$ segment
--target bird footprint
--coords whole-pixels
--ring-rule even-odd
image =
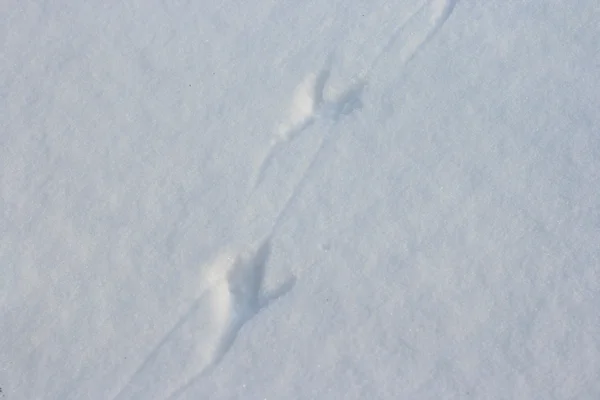
[[[366,83],[361,80],[348,88],[338,93],[333,93],[326,88],[331,72],[331,57],[319,73],[310,73],[295,89],[287,116],[279,125],[272,139],[266,154],[258,167],[253,186],[253,190],[263,181],[267,170],[275,157],[283,146],[297,137],[318,119],[329,119],[335,122],[347,115],[362,107],[361,97]]]

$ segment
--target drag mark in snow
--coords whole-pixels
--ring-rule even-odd
[[[362,79],[367,79],[368,75],[373,75],[379,72],[384,65],[383,61],[388,54],[391,54],[396,67],[404,65],[412,59],[439,30],[447,20],[455,7],[458,0],[430,0],[421,2],[398,26],[367,68],[362,71],[359,75]]]
[[[271,302],[288,292],[295,283],[293,277],[273,292],[265,293],[263,286],[266,265],[270,250],[269,240],[265,240],[259,247],[238,253],[224,252],[217,257],[210,267],[210,275],[204,280],[208,287],[150,353],[125,386],[114,399],[157,399],[174,398],[185,391],[195,380],[208,372],[220,362],[232,345],[239,331],[245,323]]]
[[[420,40],[413,53],[409,58],[409,59],[438,32],[450,16],[455,7],[458,0],[435,0],[430,2],[428,7],[429,15],[427,33],[421,36]]]

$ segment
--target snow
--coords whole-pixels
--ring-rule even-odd
[[[476,2],[467,0],[237,1],[134,0],[126,3],[7,1],[0,22],[0,400],[61,399],[600,399],[600,26],[597,1]]]

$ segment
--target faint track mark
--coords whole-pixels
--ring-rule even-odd
[[[358,75],[364,78],[380,73],[386,67],[385,58],[391,54],[395,63],[394,67],[398,68],[403,66],[411,60],[436,34],[441,28],[450,16],[456,5],[459,0],[430,0],[422,2],[399,25],[369,66]],[[387,69],[393,69],[388,64]]]

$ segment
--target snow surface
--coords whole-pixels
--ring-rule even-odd
[[[316,1],[276,0],[235,1],[135,0],[125,2],[8,0],[3,2],[0,23],[0,399],[144,399],[600,399],[600,9],[597,1],[349,0]]]

